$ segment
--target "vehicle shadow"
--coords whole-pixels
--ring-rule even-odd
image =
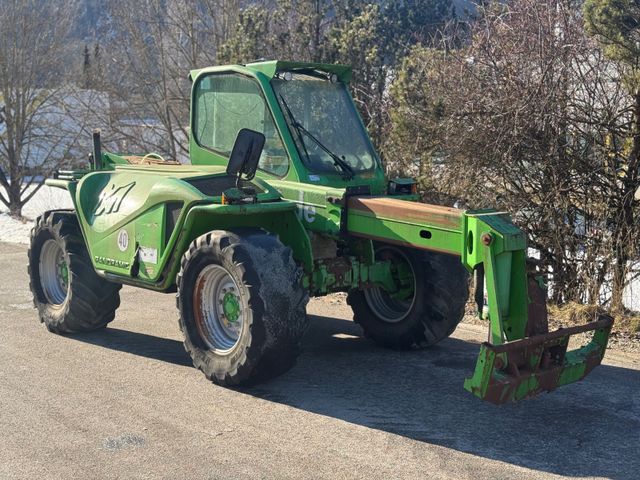
[[[361,330],[353,322],[334,318],[311,316],[311,327],[305,339],[304,350],[295,368],[272,381],[237,390],[245,394],[423,442],[447,447],[463,452],[536,470],[567,476],[598,476],[616,479],[636,479],[640,468],[640,371],[610,366],[600,366],[583,381],[530,400],[498,407],[477,399],[462,388],[463,379],[472,373],[478,351],[478,344],[450,338],[427,350],[399,352],[379,348],[361,336]],[[103,331],[73,336],[76,340],[183,366],[191,366],[191,361],[179,341],[108,327]],[[417,445],[414,455],[420,458],[421,448]]]
[[[498,407],[479,400],[463,389],[463,379],[473,373],[479,345],[451,338],[430,349],[420,351],[396,352],[376,347],[362,337],[359,327],[352,322],[339,319],[312,316],[312,327],[305,341],[305,349],[296,367],[281,377],[242,391],[255,396],[375,429],[540,471],[569,476],[600,476],[617,479],[637,479],[640,466],[640,371],[601,365],[585,380],[530,400]]]
[[[109,327],[104,329],[92,332],[75,334],[68,338],[90,344],[165,362],[183,366],[193,366],[191,359],[184,349],[182,343],[176,340],[164,338],[146,334]]]

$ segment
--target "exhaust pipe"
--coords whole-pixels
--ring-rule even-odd
[[[93,155],[92,168],[95,170],[99,170],[103,168],[101,149],[101,129],[93,129]]]

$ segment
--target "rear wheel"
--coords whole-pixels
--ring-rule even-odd
[[[445,255],[402,248],[390,245],[381,244],[376,246],[376,260],[390,260],[395,282],[398,286],[397,292],[390,293],[378,286],[360,290],[352,290],[346,298],[354,313],[354,321],[361,325],[365,334],[380,345],[400,349],[429,346],[451,335],[463,317],[468,296],[468,274],[458,258]]]
[[[119,293],[121,285],[104,280],[95,273],[74,213],[66,211],[52,211],[39,216],[31,233],[31,245],[28,253],[29,263],[30,288],[41,320],[50,331],[57,333],[69,333],[91,331],[101,328],[114,319],[116,310],[120,304]]]
[[[194,364],[213,382],[226,386],[246,384],[276,376],[292,367],[300,351],[301,340],[308,324],[305,308],[309,297],[302,285],[302,271],[295,262],[290,249],[282,244],[275,236],[258,229],[243,229],[236,232],[213,231],[196,239],[183,257],[180,272],[177,279],[178,289],[177,303],[180,314],[180,326],[184,334],[184,345]]]

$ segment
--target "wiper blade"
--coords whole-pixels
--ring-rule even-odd
[[[285,108],[293,126],[295,129],[301,141],[307,160],[311,160],[310,159],[304,140],[302,133],[307,136],[334,161],[333,165],[341,171],[343,178],[349,180],[353,178],[354,174],[354,170],[346,161],[343,156],[342,158],[335,154],[310,132],[299,122],[295,118],[288,105],[281,94],[280,98]]]
[[[304,151],[306,157],[308,162],[310,162],[310,158],[304,139],[303,132],[301,129],[302,125],[298,122],[284,98],[280,93],[279,97],[290,119],[291,124],[295,128],[296,132]]]
[[[352,168],[345,160],[334,153],[325,146],[325,145],[303,126],[299,124],[297,128],[298,128],[304,133],[326,153],[330,156],[334,163],[337,168],[342,171],[342,175],[345,179],[349,180],[354,177],[354,172]]]

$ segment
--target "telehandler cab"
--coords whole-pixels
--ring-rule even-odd
[[[387,180],[348,90],[351,68],[337,65],[269,61],[251,64],[212,67],[191,71],[190,166],[152,154],[138,156],[102,151],[98,132],[94,134],[94,152],[87,170],[61,171],[46,184],[68,190],[76,209],[50,211],[38,218],[32,233],[29,254],[30,285],[41,320],[50,331],[63,334],[100,329],[114,319],[122,283],[161,292],[177,292],[177,306],[186,349],[195,364],[212,382],[228,386],[251,383],[282,373],[294,365],[308,321],[305,310],[309,297],[347,291],[348,302],[365,335],[381,345],[401,349],[429,346],[449,336],[463,317],[471,272],[476,273],[475,301],[489,323],[489,340],[482,344],[475,371],[463,386],[476,396],[497,404],[529,397],[581,379],[602,361],[613,320],[603,315],[586,325],[548,332],[544,286],[536,273],[527,273],[526,238],[505,213],[490,210],[468,211],[419,203],[414,180],[402,178]],[[580,348],[567,352],[571,335],[592,331],[592,341]]]

